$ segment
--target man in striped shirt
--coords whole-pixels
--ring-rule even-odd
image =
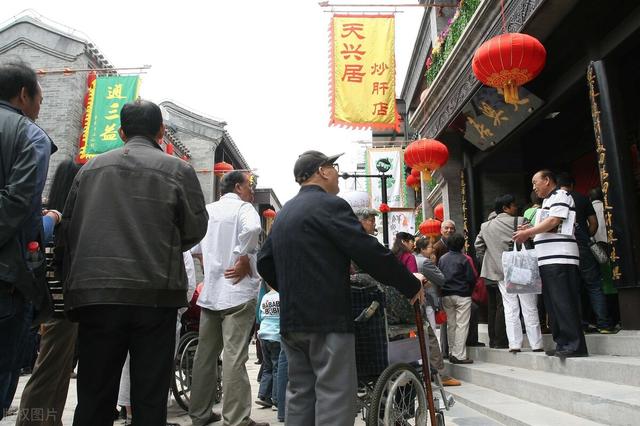
[[[565,191],[558,187],[555,175],[549,170],[540,170],[532,178],[533,191],[544,201],[538,213],[535,226],[521,225],[512,240],[520,244],[533,237],[543,285],[542,289],[545,306],[551,321],[553,339],[556,344],[556,349],[546,354],[562,357],[588,356],[584,334],[582,329],[580,311],[580,299],[579,252],[571,223],[575,223],[575,204],[573,198]]]

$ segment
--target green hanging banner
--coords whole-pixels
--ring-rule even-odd
[[[90,82],[86,105],[86,112],[84,118],[84,127],[80,142],[79,160],[83,163],[95,156],[122,146],[124,143],[119,136],[118,131],[120,127],[120,112],[125,103],[135,100],[138,96],[139,82],[139,76],[109,76],[93,78]]]

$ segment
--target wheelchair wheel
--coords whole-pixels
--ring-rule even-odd
[[[392,365],[385,369],[378,379],[375,386],[371,400],[371,406],[367,418],[367,426],[398,425],[411,426],[426,425],[428,420],[428,409],[424,384],[419,374],[408,364],[400,363]]]
[[[177,403],[183,410],[188,411],[189,405],[192,377],[192,371],[194,358],[198,343],[198,332],[188,332],[181,337],[179,341],[177,353],[174,362],[174,375],[171,384],[171,391]]]

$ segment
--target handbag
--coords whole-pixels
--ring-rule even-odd
[[[589,247],[593,255],[599,264],[605,264],[609,261],[609,257],[605,249],[600,244],[596,242],[594,238],[590,238]]]
[[[532,250],[528,250],[524,247],[520,250],[517,249],[517,245],[514,244],[513,250],[503,252],[502,257],[502,262],[506,291],[510,294],[540,294],[542,290],[542,281],[540,275],[536,257]]]
[[[443,324],[447,323],[447,316],[445,311],[443,310],[445,309],[440,308],[435,314],[435,318],[436,324],[440,325]]]

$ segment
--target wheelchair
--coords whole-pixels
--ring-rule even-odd
[[[407,426],[426,426],[430,417],[430,406],[434,413],[435,426],[445,426],[444,411],[449,409],[455,402],[452,396],[445,392],[437,372],[429,369],[428,356],[428,346],[421,352],[419,339],[409,337],[417,331],[416,324],[393,326],[387,325],[385,310],[385,295],[379,284],[364,274],[354,274],[351,279],[352,313],[355,320],[356,352],[356,362],[358,381],[358,411],[368,426],[402,425]],[[424,375],[420,372],[423,362],[429,372],[430,382],[425,384]],[[438,394],[433,393],[433,388],[439,390]]]
[[[170,384],[172,393],[177,403],[183,410],[188,411],[189,406],[192,382],[192,376],[194,360],[199,338],[198,333],[200,313],[200,308],[195,304],[198,298],[200,286],[199,286],[191,301],[188,310],[182,314],[180,337],[173,366],[174,370],[173,379]],[[218,376],[214,398],[216,404],[222,400],[222,360],[219,356],[217,362]]]

